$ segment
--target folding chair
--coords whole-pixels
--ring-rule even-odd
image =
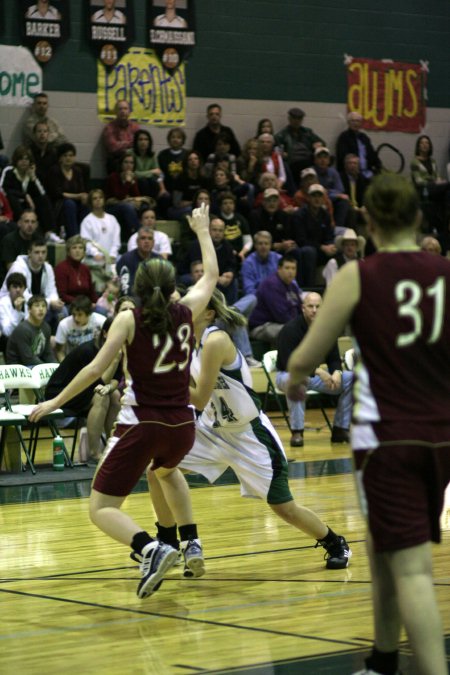
[[[34,458],[39,431],[41,423],[33,424],[28,419],[37,402],[39,402],[38,392],[40,384],[39,380],[33,370],[20,364],[10,364],[6,365],[0,365],[0,380],[5,388],[5,408],[11,412],[19,414],[25,418],[26,424],[30,426],[30,436],[28,439],[27,458],[33,467]],[[13,404],[11,399],[10,390],[15,390],[16,388],[19,392],[24,389],[32,390],[36,400],[34,404]],[[52,433],[52,437],[58,435],[58,431],[54,422],[55,418],[64,416],[63,410],[59,409],[47,415],[42,421],[47,421]],[[66,465],[73,466],[69,455],[65,448]],[[51,364],[42,364],[48,366]]]
[[[263,369],[266,375],[268,384],[264,400],[264,409],[266,408],[268,395],[271,394],[273,395],[290,431],[292,432],[289,421],[289,419],[284,402],[285,394],[276,387],[276,370],[277,350],[272,350],[265,353],[262,361]],[[322,393],[311,390],[306,391],[307,398],[313,398],[317,399],[318,404],[327,425],[330,431],[332,430],[332,425],[322,402]]]
[[[24,453],[26,458],[26,462],[29,466],[34,476],[36,471],[23,436],[22,427],[27,425],[27,420],[25,416],[12,410],[9,395],[5,388],[5,382],[4,373],[0,371],[0,392],[4,397],[4,405],[0,410],[0,426],[2,429],[0,444],[0,468],[3,460],[5,441],[5,435],[2,428],[14,427],[19,441],[20,446]],[[0,366],[2,370],[5,366]]]
[[[266,410],[267,406],[268,396],[272,394],[285,420],[290,432],[292,432],[290,425],[289,418],[286,408],[284,394],[276,385],[276,370],[277,350],[272,350],[265,353],[262,358],[262,366],[267,379],[267,387],[264,398],[263,409]]]
[[[61,365],[57,363],[50,363],[38,364],[31,369],[34,382],[34,392],[37,402],[41,402],[45,400],[45,388],[53,372]],[[50,429],[53,438],[59,434],[59,430],[56,424],[56,419],[60,419],[66,416],[72,416],[63,409],[58,409],[41,420],[46,421]],[[34,462],[41,421],[31,427],[32,442],[30,439],[30,446],[33,449],[31,455]],[[72,450],[70,457],[64,440],[64,452],[67,466],[73,466],[72,458],[73,460],[74,446]],[[76,440],[78,429],[76,428],[73,435],[72,445],[76,445]]]

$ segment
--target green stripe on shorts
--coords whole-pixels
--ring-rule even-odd
[[[259,441],[266,447],[271,459],[273,475],[269,490],[267,496],[267,502],[270,504],[282,504],[294,500],[290,490],[288,480],[288,463],[277,442],[270,432],[261,422],[258,417],[251,422],[253,432]]]

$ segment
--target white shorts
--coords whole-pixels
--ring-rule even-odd
[[[195,441],[192,448],[179,464],[178,468],[203,475],[212,483],[229,467],[234,471],[241,485],[241,495],[245,497],[258,497],[274,504],[284,503],[293,499],[289,489],[288,478],[288,465],[282,444],[274,428],[265,414],[261,413],[255,420],[237,431],[224,428],[214,429],[205,425],[198,419],[196,423]]]

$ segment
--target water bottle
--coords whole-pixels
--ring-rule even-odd
[[[58,471],[64,470],[65,463],[64,444],[62,437],[58,435],[53,440],[53,470]]]

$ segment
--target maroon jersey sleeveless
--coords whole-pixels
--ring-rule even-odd
[[[361,297],[352,317],[351,324],[362,360],[355,370],[356,380],[354,387],[354,421],[361,424],[370,423],[379,441],[411,439],[434,442],[449,440],[450,420],[450,260],[425,252],[401,252],[397,253],[379,253],[359,262]]]
[[[143,324],[140,308],[133,310],[135,321],[135,335],[132,343],[126,346],[125,372],[127,385],[122,401],[122,405],[137,405],[145,407],[177,407],[189,405],[189,383],[190,365],[194,339],[191,310],[183,304],[173,303],[168,310],[172,313],[173,327],[167,334],[160,336],[152,332],[151,327]]]

